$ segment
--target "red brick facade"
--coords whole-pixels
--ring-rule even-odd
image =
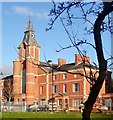
[[[29,23],[29,27],[26,29],[25,34],[22,42],[19,46],[18,49],[19,53],[19,57],[13,62],[13,93],[15,94],[14,99],[14,101],[26,101],[27,105],[31,104],[38,100],[41,100],[50,102],[52,98],[53,97],[58,110],[63,109],[68,105],[69,109],[72,110],[76,110],[79,108],[80,104],[85,102],[87,100],[88,96],[90,93],[90,87],[91,87],[89,83],[84,76],[82,76],[78,73],[80,73],[84,75],[86,71],[87,76],[88,75],[90,74],[90,70],[88,66],[90,62],[90,58],[86,56],[80,56],[79,54],[75,55],[75,61],[76,62],[67,64],[66,60],[60,59],[58,59],[58,64],[52,64],[52,68],[48,63],[42,62],[40,60],[40,47],[37,42],[35,36],[33,28],[30,26],[31,22],[30,20]],[[102,98],[105,93],[105,81],[98,96],[99,97],[101,104],[102,102]],[[95,74],[96,70],[95,67],[92,67],[92,70]],[[83,64],[85,64],[85,70],[84,72]],[[52,96],[52,92],[53,94],[53,96]]]
[[[47,63],[40,62],[40,48],[37,42],[35,45],[30,38],[32,38],[32,35],[35,36],[33,31],[31,30],[33,29],[29,29],[29,30],[25,32],[25,34],[24,38],[21,44],[18,49],[19,49],[19,57],[18,59],[14,61],[14,72],[13,77],[14,83],[13,85],[16,95],[14,99],[16,101],[20,101],[25,100],[27,104],[31,104],[36,101],[39,100],[46,100],[50,101],[52,98],[52,89],[53,91],[54,102],[56,103],[58,109],[63,108],[65,108],[65,105],[68,104],[70,110],[71,109],[77,109],[81,103],[85,102],[90,92],[90,85],[85,78],[85,77],[78,74],[74,74],[60,70],[62,71],[53,70],[53,75],[51,71],[52,68],[48,66],[48,67],[43,65],[47,65]],[[84,74],[84,72],[83,68],[81,64],[84,60],[88,65],[90,62],[90,58],[85,56],[84,57],[77,54],[76,56],[75,54],[75,62],[70,64],[66,64],[66,60],[60,59],[58,59],[58,64],[56,68],[63,67],[65,68],[65,70],[69,68],[69,72],[70,71],[74,73],[79,73]],[[105,95],[105,86],[103,85],[102,89],[99,95],[100,98],[104,93]],[[90,70],[87,68],[85,73],[89,74]],[[27,36],[26,35],[29,35],[29,39],[25,37]],[[36,42],[36,40],[34,37],[34,41]],[[53,90],[52,88],[53,85]]]

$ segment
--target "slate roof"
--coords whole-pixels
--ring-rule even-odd
[[[60,67],[59,68],[57,64],[52,64],[52,67],[48,64],[49,63],[44,62],[40,62],[40,65],[39,66],[41,67],[46,71],[50,73],[52,72],[52,69],[53,67],[53,72],[57,72],[60,71],[65,72],[70,70],[74,70],[82,68],[85,66],[85,67],[90,68],[91,67],[93,69],[98,69],[98,68],[92,65],[90,65],[86,63],[87,64],[81,63],[76,65],[75,63],[71,63],[63,65]]]
[[[9,75],[7,76],[0,79],[2,80],[6,80],[13,79],[13,75]]]
[[[31,46],[36,45],[34,46],[40,47],[40,46],[37,42],[34,32],[33,24],[32,23],[30,19],[29,19],[26,27],[26,31],[24,32],[25,34],[22,42],[19,47],[24,43],[26,45],[30,45]]]

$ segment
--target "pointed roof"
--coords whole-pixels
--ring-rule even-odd
[[[33,22],[32,24],[30,17],[27,23],[26,30],[26,31],[30,31],[28,30],[34,31],[34,29]]]
[[[19,47],[24,43],[26,46],[29,45],[33,46],[34,45],[38,47],[40,47],[40,46],[37,42],[36,38],[35,37],[33,23],[32,24],[31,20],[29,17],[27,24],[26,29],[24,33],[25,33],[23,40]]]

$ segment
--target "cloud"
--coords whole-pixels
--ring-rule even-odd
[[[29,15],[29,8],[26,7],[14,6],[13,9],[16,13],[18,13],[22,15]]]
[[[34,16],[40,18],[47,18],[48,16],[48,15],[47,11],[43,10],[36,10],[39,12],[31,11],[32,10],[28,7],[23,6],[25,7],[22,6],[13,6],[13,11],[18,14],[28,16],[30,14],[32,16]],[[40,11],[41,11],[41,12],[40,13]]]

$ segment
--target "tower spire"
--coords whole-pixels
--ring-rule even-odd
[[[29,9],[28,22],[27,21],[26,31],[30,31],[30,30],[34,31],[33,23],[31,21],[30,9]]]
[[[33,46],[36,46],[40,48],[39,43],[38,45],[37,41],[35,37],[33,23],[31,22],[31,18],[30,13],[29,11],[27,26],[26,24],[26,29],[24,33],[25,33],[24,36],[22,43],[20,45],[21,47],[24,43],[27,47],[27,45]]]

